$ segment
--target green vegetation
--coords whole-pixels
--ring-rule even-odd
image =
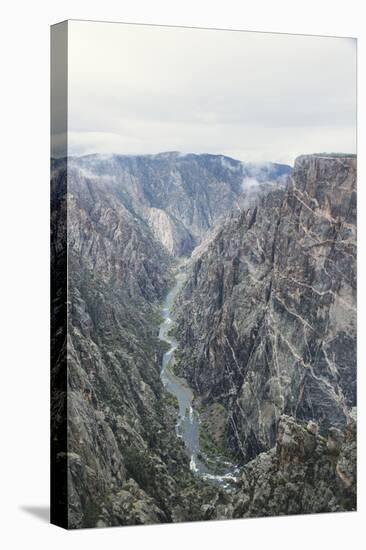
[[[178,347],[177,348],[174,353],[174,363],[172,363],[169,367],[174,374],[179,377],[184,377],[185,375],[183,367],[183,352],[182,348]]]
[[[179,409],[179,406],[177,398],[175,396],[168,392],[165,392],[164,395],[164,399],[163,397],[166,406],[168,407],[172,407],[177,410]]]
[[[83,507],[84,511],[84,518],[85,528],[91,528],[95,527],[99,517],[100,511],[100,505],[99,505],[95,502],[91,500],[86,500],[86,501]]]
[[[233,459],[226,447],[225,442],[226,419],[227,415],[225,408],[220,403],[214,403],[208,406],[201,405],[199,409],[201,421],[199,435],[201,448],[208,458],[217,460],[217,456],[223,460],[231,460]]]
[[[150,453],[146,450],[141,450],[131,446],[131,447],[125,449],[125,464],[129,477],[133,478],[145,491],[154,493],[154,484],[155,470],[154,465],[152,462]]]

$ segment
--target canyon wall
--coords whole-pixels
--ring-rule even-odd
[[[260,199],[255,207],[233,215],[218,231],[215,237],[195,256],[188,281],[179,298],[176,313],[176,334],[180,341],[179,372],[187,378],[201,400],[207,407],[219,402],[224,408],[225,444],[246,462],[275,444],[277,420],[285,413],[301,421],[317,420],[322,431],[331,426],[343,429],[347,422],[349,411],[356,403],[356,158],[347,156],[310,155],[298,158],[285,190],[277,190]]]

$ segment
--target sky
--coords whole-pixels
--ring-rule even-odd
[[[95,153],[150,154],[166,151],[223,154],[248,162],[284,162],[292,165],[297,155],[318,152],[356,152],[356,39],[169,27],[71,21],[69,25],[68,62],[68,152],[72,155]]]

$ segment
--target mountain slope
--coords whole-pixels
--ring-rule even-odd
[[[116,193],[101,183],[93,186],[70,168],[67,173],[68,306],[67,377],[67,447],[58,446],[56,460],[62,460],[66,455],[68,474],[68,527],[73,528],[106,525],[178,521],[196,518],[195,507],[187,496],[196,489],[183,446],[175,434],[176,405],[164,390],[160,378],[160,365],[164,345],[158,338],[158,327],[160,320],[160,301],[170,282],[170,259],[159,242],[155,240],[149,228],[127,210]],[[64,187],[66,172],[64,161],[56,161],[53,166],[53,194],[57,195],[57,186]],[[53,398],[54,437],[57,437],[57,413],[63,405],[63,395]],[[66,239],[66,227],[59,226],[59,239]]]
[[[110,156],[92,155],[70,158],[68,167],[78,173],[78,177],[93,185],[102,185],[106,188],[116,189],[126,207],[150,226],[155,236],[171,254],[178,256],[189,254],[211,228],[221,220],[233,209],[247,204],[259,193],[264,192],[274,185],[283,185],[285,178],[292,170],[289,166],[277,164],[245,164],[237,160],[220,155],[184,155],[173,152],[154,155],[130,156],[114,155]]]
[[[229,219],[194,260],[190,277],[179,298],[176,335],[180,342],[179,370],[189,381],[205,405],[222,404],[225,411],[226,445],[245,461],[274,446],[277,420],[284,412],[301,421],[316,419],[323,431],[332,425],[342,429],[346,425],[349,409],[356,403],[356,263],[355,259],[356,203],[356,161],[354,157],[313,155],[298,158],[286,189],[269,193],[254,207]]]

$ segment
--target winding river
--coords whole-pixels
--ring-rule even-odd
[[[197,411],[193,410],[193,400],[194,396],[192,390],[184,379],[179,377],[174,374],[169,366],[173,357],[178,344],[175,338],[168,333],[172,327],[172,320],[171,316],[176,296],[186,280],[185,266],[181,264],[177,269],[175,283],[165,298],[162,310],[163,321],[160,326],[159,334],[159,338],[168,344],[169,348],[163,355],[161,375],[162,382],[169,393],[176,397],[179,406],[178,419],[176,425],[176,430],[177,436],[183,440],[190,460],[190,466],[191,470],[204,479],[210,480],[224,486],[230,485],[230,481],[235,481],[237,477],[238,471],[237,467],[230,462],[221,463],[224,467],[224,472],[219,475],[213,473],[213,468],[208,465],[206,460],[205,453],[201,450],[199,437],[200,419]]]

